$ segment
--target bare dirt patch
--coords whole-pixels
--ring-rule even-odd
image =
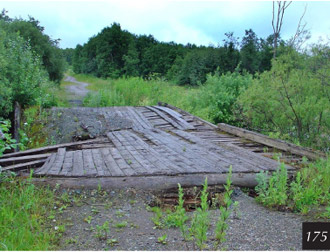
[[[198,250],[191,241],[187,242],[183,240],[179,229],[166,227],[156,228],[151,218],[155,216],[148,205],[155,200],[155,196],[149,193],[132,189],[122,190],[105,191],[97,190],[62,190],[61,193],[65,192],[68,196],[67,207],[56,215],[56,220],[52,223],[54,229],[64,223],[65,229],[60,240],[59,250]],[[271,211],[259,205],[251,198],[236,188],[233,198],[240,203],[239,215],[231,214],[228,222],[229,226],[226,237],[227,241],[221,245],[221,249],[232,250],[301,250],[301,223],[305,220],[300,216],[290,213]],[[219,209],[210,209],[211,226],[208,234],[207,250],[214,250],[214,227],[219,214]],[[101,228],[104,224],[109,227],[109,232],[102,236]],[[165,244],[158,242],[158,238],[166,234],[167,236]],[[187,214],[192,217],[193,212]]]

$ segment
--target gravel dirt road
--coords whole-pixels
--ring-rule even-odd
[[[187,242],[183,240],[179,229],[166,227],[156,228],[152,220],[155,214],[149,210],[148,204],[154,196],[149,193],[130,189],[126,190],[117,190],[106,192],[102,192],[82,190],[66,191],[72,199],[81,199],[71,202],[53,221],[53,227],[62,225],[66,227],[59,244],[59,250],[199,250],[191,241]],[[256,203],[254,199],[243,193],[240,189],[236,189],[233,199],[239,202],[239,215],[231,214],[228,222],[229,226],[226,237],[227,241],[217,249],[226,250],[301,250],[302,222],[306,221],[304,217],[291,213],[274,211],[267,209]],[[215,224],[220,214],[219,209],[210,209],[210,227],[207,234],[208,238],[205,250],[216,250],[214,236]],[[105,238],[98,236],[99,229],[105,223],[109,230]],[[166,242],[162,243],[158,242],[158,238],[167,234]],[[194,212],[189,212],[188,216],[192,216]]]
[[[66,85],[65,87],[68,95],[68,99],[69,103],[73,106],[81,106],[84,98],[88,93],[89,91],[86,87],[90,84],[86,83],[77,81],[74,77],[70,76],[66,76],[65,80],[64,81],[73,83],[71,84],[73,85]]]

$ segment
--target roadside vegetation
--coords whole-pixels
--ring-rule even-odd
[[[226,231],[228,227],[227,220],[232,212],[232,207],[233,202],[231,198],[231,195],[233,191],[231,177],[232,173],[230,168],[223,194],[222,201],[212,202],[212,209],[214,210],[218,207],[217,204],[219,204],[219,215],[218,219],[215,223],[215,227],[211,237],[210,233],[211,221],[211,213],[209,207],[210,201],[208,194],[208,189],[207,178],[206,178],[201,191],[197,193],[195,201],[198,202],[197,198],[200,198],[200,204],[195,206],[195,211],[189,215],[184,207],[184,195],[183,190],[180,184],[178,184],[178,204],[173,211],[169,210],[169,209],[165,211],[159,207],[154,207],[150,209],[154,213],[154,217],[151,219],[157,229],[174,228],[179,228],[181,232],[182,237],[185,242],[193,242],[194,246],[194,250],[199,249],[201,250],[206,249],[206,243],[214,240],[212,247],[214,249],[219,249],[226,240]]]
[[[294,179],[290,181],[287,170],[284,164],[281,164],[277,171],[272,174],[262,172],[257,175],[258,186],[256,187],[256,191],[258,194],[257,201],[266,206],[269,207],[282,210],[289,210],[303,214],[307,214],[311,211],[313,211],[315,217],[329,219],[330,215],[330,164],[329,159],[324,160],[320,160],[314,163],[310,163],[304,168],[298,171]]]

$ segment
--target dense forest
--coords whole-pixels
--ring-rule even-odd
[[[184,45],[173,42],[166,43],[157,41],[152,35],[136,35],[121,29],[120,24],[115,23],[108,27],[104,28],[100,33],[90,39],[86,44],[77,46],[74,51],[70,50],[66,51],[69,62],[73,64],[73,70],[77,73],[93,74],[98,77],[107,78],[117,78],[123,76],[139,76],[145,78],[149,78],[155,76],[161,77],[174,82],[180,85],[196,85],[206,82],[206,74],[217,72],[221,74],[229,72],[233,72],[237,69],[241,72],[247,72],[253,74],[267,70],[271,67],[273,35],[265,39],[259,38],[252,29],[246,30],[245,35],[240,41],[230,32],[226,33],[226,38],[223,42],[223,46],[197,46],[193,44]]]

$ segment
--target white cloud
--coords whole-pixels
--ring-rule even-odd
[[[114,22],[120,23],[122,28],[136,34],[152,34],[157,40],[172,41],[183,43],[191,43],[208,45],[210,42],[216,44],[222,41],[225,32],[234,31],[236,35],[242,37],[245,29],[251,28],[262,38],[272,33],[271,20],[272,2],[265,2],[233,1],[229,2],[211,1],[186,1],[144,0],[78,1],[43,1],[2,1],[0,7],[9,10],[9,16],[21,16],[26,19],[28,14],[38,19],[45,28],[45,32],[53,38],[62,38],[61,47],[74,47],[78,43],[83,44],[92,36],[101,31],[105,26],[109,26]],[[309,2],[305,19],[312,33],[317,36],[322,35],[329,35],[330,22],[327,12],[330,6],[330,2]],[[286,39],[293,35],[305,4],[304,2],[294,2],[288,9],[284,18],[283,37]]]

